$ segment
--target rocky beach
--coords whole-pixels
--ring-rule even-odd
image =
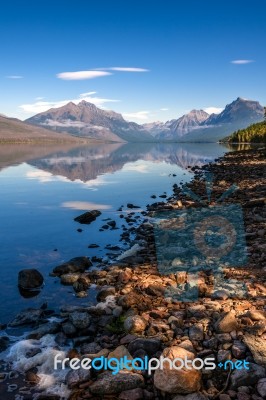
[[[266,246],[265,242],[266,226],[266,174],[265,147],[228,153],[214,162],[201,167],[193,166],[194,177],[185,190],[174,183],[172,197],[162,196],[159,200],[152,195],[152,201],[145,210],[138,211],[138,205],[127,203],[128,212],[119,211],[123,225],[120,242],[127,243],[128,250],[121,254],[121,245],[109,246],[110,256],[108,262],[96,256],[90,259],[81,255],[55,267],[50,273],[63,284],[69,286],[80,300],[81,306],[71,306],[67,302],[58,313],[51,304],[44,304],[41,308],[23,310],[9,323],[8,330],[21,329],[24,339],[13,343],[8,336],[0,336],[0,360],[0,398],[6,400],[114,399],[125,400],[205,400],[209,399],[230,400],[261,400],[266,398]],[[178,268],[180,264],[177,258],[168,260],[170,273],[162,274],[158,264],[158,249],[153,221],[156,214],[164,212],[193,213],[202,211],[202,201],[208,199],[206,192],[206,176],[212,174],[213,180],[208,202],[203,207],[215,207],[218,199],[222,197],[223,207],[234,205],[241,207],[244,225],[247,262],[236,266],[226,262],[218,272],[213,270],[211,260],[203,271]],[[135,367],[131,370],[123,369],[114,375],[111,370],[54,370],[54,359],[56,355],[73,359],[117,358],[138,359],[167,357],[172,360],[176,358],[188,360],[214,358],[217,366],[214,370],[185,368],[171,370],[166,366],[150,374]],[[26,291],[32,283],[32,273],[36,282],[29,289],[42,286],[42,277],[32,271],[19,276],[20,284]],[[101,212],[95,210],[77,218],[81,230],[83,224],[91,223],[100,216]],[[95,304],[86,304],[87,293],[93,288],[97,293]],[[231,367],[236,360],[249,363],[249,370]],[[108,220],[101,229],[117,229],[116,221]],[[167,233],[159,238],[165,248],[170,247]],[[191,276],[197,272],[196,297],[191,282]],[[228,360],[232,361],[226,369],[222,367]],[[98,243],[90,243],[91,248],[97,248]],[[4,331],[7,327],[0,322],[0,328]]]

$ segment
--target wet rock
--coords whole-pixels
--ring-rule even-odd
[[[147,339],[137,338],[129,343],[128,348],[130,354],[134,355],[136,351],[141,349],[145,351],[149,356],[152,356],[160,349],[161,345],[161,341],[158,339]]]
[[[66,378],[66,383],[68,387],[72,389],[73,388],[89,380],[91,376],[91,370],[83,369],[85,368],[81,368],[76,370],[71,370],[67,373]]]
[[[265,339],[252,335],[246,333],[243,339],[244,342],[251,352],[256,363],[262,365],[266,365],[266,343]]]
[[[43,311],[44,310],[38,309],[34,309],[30,308],[25,310],[24,310],[17,315],[10,323],[9,326],[13,327],[23,325],[29,324],[33,324],[37,323],[42,315]]]
[[[66,285],[71,285],[77,281],[79,279],[80,275],[79,273],[68,273],[70,274],[65,274],[61,275],[60,279],[61,283],[61,284]]]
[[[90,315],[86,312],[80,312],[76,311],[72,313],[71,313],[69,317],[70,322],[78,329],[83,329],[87,328],[90,324],[91,323],[91,319]]]
[[[192,393],[199,390],[201,385],[201,374],[199,370],[193,369],[187,369],[184,367],[178,370],[169,368],[169,363],[165,364],[163,369],[156,369],[154,376],[154,384],[156,387],[158,389],[168,393],[187,394]],[[180,358],[183,360],[187,357],[188,360],[194,360],[194,354],[178,346],[174,346],[164,349],[163,354],[162,352],[163,357],[173,360],[176,358]]]
[[[230,311],[226,313],[216,322],[215,327],[216,331],[220,333],[228,333],[232,331],[237,330],[238,326],[237,320],[235,316],[235,312],[234,311]]]
[[[265,368],[259,365],[252,363],[249,364],[249,369],[234,370],[231,375],[231,387],[232,389],[236,389],[241,386],[245,385],[252,386],[256,384],[260,379],[265,378],[266,374],[265,372]]]
[[[58,266],[53,269],[53,274],[59,276],[70,273],[83,272],[91,266],[93,265],[88,257],[77,257],[70,260],[69,261]]]
[[[62,325],[62,329],[66,336],[71,337],[75,336],[77,330],[76,329],[74,325],[69,321],[68,321],[63,324]]]
[[[25,375],[25,380],[31,384],[32,385],[37,385],[40,381],[40,377],[35,373],[31,371],[27,371]]]
[[[40,288],[43,285],[44,279],[42,275],[38,270],[34,269],[24,269],[19,272],[18,279],[18,286],[24,289],[28,290]]]
[[[263,378],[259,380],[257,384],[257,388],[256,388],[259,394],[264,398],[266,398],[266,378]]]
[[[3,350],[4,351],[8,348],[9,342],[9,338],[4,336],[1,336],[0,339],[0,354]]]
[[[140,388],[135,388],[137,389],[133,389],[121,392],[118,398],[120,400],[141,400],[144,398],[143,395],[143,390]]]
[[[81,224],[89,224],[95,220],[96,220],[97,217],[101,215],[101,212],[98,210],[93,210],[84,213],[75,218],[74,217],[74,221],[78,222]]]
[[[143,318],[138,315],[134,315],[126,318],[126,319],[124,322],[124,329],[128,332],[132,334],[137,333],[143,333],[145,330],[147,326],[147,321]]]
[[[136,209],[141,207],[131,204],[133,203],[128,203],[127,206],[127,208],[132,209]]]
[[[114,375],[108,371],[99,375],[98,380],[90,386],[90,390],[92,394],[96,394],[99,396],[109,394],[116,394],[125,391],[134,389],[139,387],[143,385],[144,381],[143,377],[139,374],[124,371],[120,371],[118,374]]]
[[[79,278],[75,283],[74,281],[73,287],[74,291],[78,293],[79,292],[86,292],[90,285],[90,283],[88,279],[84,277],[79,277]]]
[[[36,330],[32,331],[27,337],[27,339],[39,339],[43,336],[49,334],[54,334],[59,332],[61,328],[61,326],[59,323],[55,322],[49,322],[39,326]]]
[[[116,291],[115,287],[109,286],[105,286],[99,290],[96,297],[97,301],[101,302],[105,300],[107,296],[114,295],[115,295]]]

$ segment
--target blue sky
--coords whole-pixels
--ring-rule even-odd
[[[266,4],[265,0],[225,0],[221,1],[175,0],[111,0],[94,1],[88,0],[11,1],[1,3],[0,25],[1,45],[0,74],[0,113],[23,119],[54,106],[59,106],[70,100],[78,101],[83,98],[103,108],[112,109],[123,114],[125,118],[141,123],[176,118],[194,108],[205,109],[213,108],[219,110],[239,96],[260,101],[261,105],[266,105],[266,26],[265,22]]]

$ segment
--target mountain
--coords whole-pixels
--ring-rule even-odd
[[[144,127],[133,122],[129,122],[124,119],[121,114],[111,111],[103,110],[98,108],[93,104],[83,100],[77,104],[71,102],[59,108],[53,108],[45,112],[36,115],[26,120],[27,123],[48,128],[58,132],[67,132],[75,136],[94,138],[109,141],[120,142],[153,141],[152,136],[146,131]]]
[[[82,142],[82,140],[74,137],[65,133],[59,134],[55,132],[39,127],[33,126],[14,118],[10,118],[0,115],[0,142],[24,143],[35,142],[69,142],[73,143]]]

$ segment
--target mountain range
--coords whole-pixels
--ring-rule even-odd
[[[159,121],[142,125],[125,120],[121,114],[111,111],[100,109],[93,104],[83,100],[77,104],[71,102],[59,108],[54,108],[36,115],[23,122],[15,119],[0,116],[0,140],[4,137],[26,137],[30,140],[35,137],[41,140],[52,140],[61,141],[82,138],[90,141],[125,142],[216,142],[235,131],[246,127],[252,124],[263,120],[264,108],[257,101],[247,100],[239,97],[234,101],[227,105],[220,114],[209,114],[203,110],[193,110],[177,119],[170,120],[164,123]]]

